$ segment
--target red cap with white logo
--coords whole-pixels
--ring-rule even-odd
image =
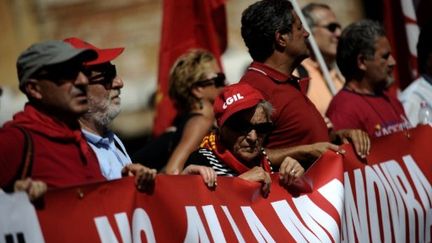
[[[213,108],[216,120],[219,127],[221,127],[227,119],[237,112],[248,109],[255,106],[264,99],[264,98],[260,92],[248,84],[244,83],[237,83],[224,87],[223,90],[215,100]]]

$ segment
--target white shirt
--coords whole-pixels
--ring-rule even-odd
[[[101,171],[104,177],[108,180],[118,179],[122,177],[121,171],[125,165],[126,165],[132,162],[122,142],[113,132],[109,131],[107,132],[106,136],[102,137],[98,135],[94,134],[83,129],[83,132],[86,138],[88,143],[94,151],[98,159]]]
[[[418,120],[420,107],[420,103],[424,100],[431,109],[432,107],[432,84],[425,79],[432,81],[432,77],[425,76],[421,76],[409,85],[399,96],[399,98],[403,105],[407,116],[413,127],[418,124]]]

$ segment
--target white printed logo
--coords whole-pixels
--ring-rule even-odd
[[[223,109],[225,110],[228,106],[239,100],[244,99],[244,97],[239,93],[238,93],[234,95],[226,99],[226,100],[223,105]]]

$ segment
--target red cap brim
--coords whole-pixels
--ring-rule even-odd
[[[96,65],[108,62],[110,62],[119,56],[124,50],[124,48],[113,48],[109,49],[97,49],[96,51],[98,54],[98,58],[92,61],[84,63],[86,65]]]

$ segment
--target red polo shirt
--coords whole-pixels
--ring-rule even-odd
[[[272,120],[275,125],[275,130],[269,135],[266,147],[271,148],[290,147],[299,145],[310,144],[318,142],[329,141],[329,137],[327,127],[323,118],[315,106],[301,90],[301,86],[299,80],[279,72],[261,63],[253,62],[245,74],[240,81],[248,83],[262,92],[267,101],[271,103],[275,109],[272,116]]]

